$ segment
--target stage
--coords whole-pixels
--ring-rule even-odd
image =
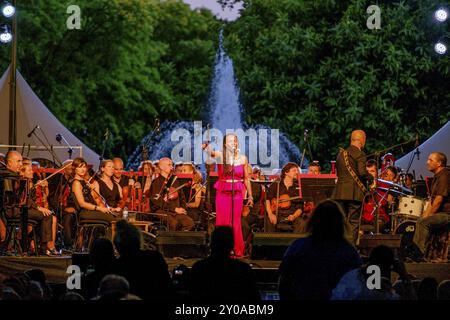
[[[5,277],[28,270],[38,268],[44,271],[49,283],[58,284],[65,283],[69,275],[66,271],[68,267],[72,264],[72,256],[46,257],[6,257],[0,257],[0,283]],[[433,277],[439,282],[450,279],[450,263],[406,263],[406,268],[409,273],[418,278]],[[278,279],[277,271],[281,261],[241,259],[250,264],[255,273],[257,281],[260,285],[268,286],[276,284]],[[170,272],[179,265],[183,264],[190,268],[198,259],[165,258],[169,268]],[[75,256],[78,261],[88,262],[88,254]],[[392,279],[396,280],[396,274],[392,274]]]

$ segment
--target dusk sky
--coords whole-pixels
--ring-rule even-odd
[[[196,8],[205,7],[209,9],[217,16],[221,18],[229,21],[233,21],[239,17],[239,11],[242,7],[243,4],[237,3],[231,11],[229,8],[222,9],[221,5],[216,2],[218,1],[212,0],[183,0],[184,2],[189,4],[193,9]]]

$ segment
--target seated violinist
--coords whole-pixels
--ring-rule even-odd
[[[187,200],[186,206],[188,216],[192,218],[196,222],[201,222],[203,206],[203,196],[205,195],[206,189],[202,184],[203,181],[201,172],[196,169],[192,163],[186,163],[182,165],[181,174],[193,174],[193,182],[190,188],[189,197]]]
[[[150,199],[154,212],[158,213],[167,214],[164,218],[168,225],[170,231],[178,231],[176,230],[187,231],[192,230],[194,223],[193,219],[187,215],[185,195],[180,189],[180,183],[174,178],[176,177],[173,173],[173,163],[171,159],[167,158],[161,158],[158,163],[160,174],[152,183],[150,189]]]
[[[75,200],[80,210],[79,216],[80,220],[93,219],[98,220],[102,220],[106,222],[112,222],[117,220],[115,216],[112,214],[112,210],[103,203],[95,193],[95,189],[99,189],[98,183],[95,181],[90,184],[86,179],[88,170],[86,161],[82,158],[75,158],[72,164],[73,172],[72,192]]]
[[[36,188],[30,189],[30,194],[27,199],[22,199],[28,206],[28,219],[38,221],[40,225],[41,233],[41,252],[46,255],[52,255],[56,254],[54,242],[54,238],[52,238],[52,229],[53,219],[52,212],[47,208],[39,206],[36,202]],[[31,166],[31,161],[25,166],[22,165],[22,155],[16,151],[9,151],[6,155],[7,170],[12,173],[18,174],[27,179],[27,183],[32,187],[33,185],[32,181],[33,173]],[[19,207],[6,209],[6,216],[10,218],[21,218],[21,211]],[[14,188],[18,193],[19,191],[17,184]]]
[[[76,214],[76,208],[74,200],[71,194],[70,188],[72,180],[72,164],[73,160],[69,159],[61,164],[65,168],[63,172],[55,175],[49,179],[49,192],[50,190],[49,198],[50,206],[55,212],[59,212],[59,216],[62,221],[64,245],[66,249],[71,249],[76,228],[77,219]]]
[[[119,205],[121,201],[122,197],[122,189],[118,183],[114,182],[112,178],[114,174],[114,164],[112,160],[102,160],[100,167],[100,176],[95,185],[95,190],[97,194],[101,195],[106,203],[106,205],[110,208],[112,212],[120,212],[121,210]]]
[[[288,231],[293,231],[294,233],[298,233],[302,232],[302,227],[300,219],[302,212],[302,203],[299,199],[298,185],[296,183],[299,172],[299,168],[297,164],[289,162],[283,168],[281,172],[280,180],[273,182],[270,186],[266,198],[266,208],[267,214],[265,224],[265,232]]]

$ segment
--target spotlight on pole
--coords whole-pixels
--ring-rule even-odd
[[[0,42],[5,43],[9,43],[12,39],[13,36],[9,28],[9,26],[5,25],[1,25],[0,28]]]
[[[448,12],[447,10],[443,8],[438,8],[440,9],[436,10],[434,15],[435,19],[439,22],[443,22],[447,20],[448,16]]]
[[[437,54],[442,55],[446,54],[448,47],[448,45],[444,42],[440,40],[434,45],[434,49]]]
[[[15,7],[8,2],[5,2],[2,8],[2,14],[6,17],[8,18],[13,16],[15,13]]]

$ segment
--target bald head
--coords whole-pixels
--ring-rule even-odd
[[[364,131],[362,130],[354,130],[351,135],[351,144],[356,146],[361,149],[365,146],[366,139],[366,135]]]
[[[170,174],[173,169],[173,162],[170,158],[164,157],[165,158],[161,158],[158,163],[158,167],[163,175],[166,176]]]
[[[117,157],[116,157],[112,159],[113,163],[114,171],[114,177],[117,179],[121,179],[123,168],[124,170],[124,164],[122,159]]]
[[[6,155],[6,159],[7,169],[8,169],[14,172],[19,173],[20,170],[23,164],[23,160],[22,155],[18,152],[14,150],[10,150]]]

